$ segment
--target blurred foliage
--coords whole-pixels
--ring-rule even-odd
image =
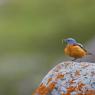
[[[26,95],[31,94],[34,88],[38,87],[37,86],[40,82],[43,77],[47,72],[51,68],[59,61],[63,60],[63,50],[64,44],[62,44],[62,39],[69,37],[72,37],[83,43],[87,42],[90,39],[94,37],[95,33],[95,25],[95,1],[93,0],[46,0],[15,0],[0,0],[0,95]]]

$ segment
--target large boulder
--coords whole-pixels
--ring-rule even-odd
[[[49,72],[42,81],[38,88],[37,88],[33,94],[34,95],[48,95],[46,94],[55,95],[95,95],[95,63],[81,62],[75,62],[70,61],[66,62],[63,62],[54,67],[50,72],[49,70]]]

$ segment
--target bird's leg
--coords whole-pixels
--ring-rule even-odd
[[[77,60],[77,58],[75,58],[71,61],[73,61]]]
[[[78,61],[81,62],[81,59]]]

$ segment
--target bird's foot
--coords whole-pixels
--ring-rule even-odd
[[[77,60],[77,58],[75,58],[71,61],[73,61]]]

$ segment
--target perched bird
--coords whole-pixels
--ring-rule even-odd
[[[71,57],[75,58],[71,61],[77,60],[75,59],[81,58],[87,55],[93,55],[87,51],[83,46],[82,44],[78,43],[77,42],[75,39],[71,38],[68,38],[63,40],[67,43],[67,45],[64,50],[65,54],[70,56]]]

